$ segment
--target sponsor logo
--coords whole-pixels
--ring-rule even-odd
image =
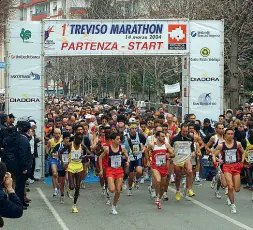
[[[197,32],[196,31],[192,31],[191,33],[191,37],[196,37],[197,36]]]
[[[11,57],[10,55],[11,59],[40,59],[41,57],[42,56],[28,55],[11,55]]]
[[[186,50],[187,36],[187,25],[185,24],[176,24],[176,25],[171,24],[169,25],[168,26],[168,49],[171,50]]]
[[[22,97],[18,98],[10,98],[10,102],[15,103],[24,103],[22,102],[29,103],[35,103],[40,102],[40,99],[38,98],[34,98],[26,97],[28,98]]]
[[[12,79],[27,80],[40,80],[40,75],[32,72],[28,75],[11,75],[10,78]]]
[[[198,101],[197,102],[193,102],[193,105],[204,106],[209,106],[216,105],[216,103],[214,102],[212,102],[212,98],[211,93],[203,93],[198,97]]]
[[[207,77],[209,76],[205,73],[201,75],[203,76],[201,77],[192,77],[191,76],[190,81],[205,82],[216,82],[220,81],[218,77]]]
[[[26,30],[23,28],[22,28],[20,33],[20,37],[23,41],[25,43],[29,43],[29,41],[28,41],[32,36],[32,34],[30,30]]]
[[[200,54],[204,57],[208,57],[210,54],[210,49],[206,47],[205,47],[200,50]]]
[[[195,37],[206,38],[213,38],[220,37],[220,34],[213,34],[209,31],[191,31],[191,37]]]
[[[44,34],[45,40],[45,41],[48,40],[49,36],[50,38],[50,33],[54,32],[53,28],[55,27],[53,26],[49,27],[48,28],[45,32]]]

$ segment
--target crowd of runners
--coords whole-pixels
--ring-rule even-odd
[[[111,205],[111,214],[118,214],[116,209],[122,190],[127,190],[127,196],[134,196],[134,189],[139,189],[146,179],[150,178],[149,192],[157,209],[162,209],[162,203],[168,201],[168,187],[170,183],[175,183],[176,189],[175,199],[180,202],[181,196],[193,197],[197,195],[194,191],[193,182],[201,180],[200,172],[202,167],[201,160],[206,157],[216,170],[216,174],[211,182],[211,186],[214,190],[214,196],[218,199],[222,199],[220,188],[225,190],[227,203],[230,207],[231,213],[236,213],[236,208],[234,196],[234,192],[239,192],[241,187],[241,179],[242,171],[246,176],[247,184],[245,188],[253,191],[252,180],[253,154],[253,105],[247,104],[243,107],[239,107],[234,110],[229,110],[219,116],[214,124],[207,118],[202,121],[198,120],[198,114],[189,114],[182,119],[176,115],[169,113],[166,108],[146,108],[144,104],[140,107],[136,106],[131,102],[124,100],[116,106],[111,106],[105,103],[90,102],[79,98],[71,100],[62,96],[62,98],[48,98],[46,103],[45,126],[45,169],[46,177],[52,175],[53,197],[59,197],[59,202],[63,203],[66,196],[73,200],[72,213],[78,213],[78,198],[81,191],[86,185],[84,181],[89,170],[93,170],[96,175],[100,177],[101,192],[105,199],[105,204]],[[30,178],[28,183],[34,183],[34,178]],[[249,194],[249,200],[253,199],[253,194]]]

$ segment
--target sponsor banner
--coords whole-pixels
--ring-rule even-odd
[[[168,94],[179,92],[181,91],[180,88],[180,84],[178,83],[171,85],[164,85],[165,89],[165,93]]]
[[[190,34],[191,38],[190,57],[190,70],[189,85],[190,83],[189,92],[190,92],[189,99],[189,113],[193,113],[196,114],[197,118],[203,121],[204,118],[209,118],[213,121],[217,121],[219,116],[223,111],[223,87],[224,75],[222,66],[223,62],[223,22],[221,21],[190,21]]]
[[[37,58],[41,56],[41,40],[42,36],[41,31],[41,22],[37,22],[17,21],[10,21],[9,26],[10,33],[9,36],[10,40],[9,53],[11,54],[12,58],[19,59],[26,59],[28,60]],[[15,44],[12,43],[12,41],[15,41]]]
[[[10,41],[8,49],[9,53],[8,60],[8,87],[6,91],[7,93],[7,103],[8,113],[13,113],[17,118],[16,120],[23,117],[32,117],[37,123],[36,133],[38,137],[43,137],[43,110],[44,112],[43,103],[43,86],[41,77],[42,71],[41,62],[42,64],[42,26],[40,22],[14,21],[9,21],[9,35]],[[41,149],[38,149],[39,155],[38,165],[36,167],[37,172],[41,175]]]
[[[118,20],[114,20],[45,20],[45,55],[48,56],[64,55],[68,56],[79,55],[172,55],[174,54],[181,55],[189,53],[189,20]]]

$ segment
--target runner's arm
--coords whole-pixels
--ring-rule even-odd
[[[100,172],[103,171],[102,164],[102,160],[105,156],[109,154],[109,148],[107,147],[105,147],[105,149],[103,153],[99,156],[99,160]]]
[[[221,152],[222,148],[222,144],[219,144],[213,152],[212,155],[213,162],[216,162],[216,156]]]
[[[128,163],[130,162],[130,160],[126,150],[123,146],[122,148],[122,152],[123,154],[126,158]]]
[[[245,159],[245,152],[240,142],[237,142],[237,146],[241,153],[242,157],[241,162],[244,163]]]
[[[166,145],[166,147],[169,153],[169,158],[174,158],[175,156],[174,150],[168,142]]]
[[[45,151],[48,155],[49,154],[51,142],[53,140],[50,139],[47,144],[45,148]]]
[[[211,153],[212,152],[210,148],[214,143],[214,136],[212,136],[209,141],[205,146],[206,150],[207,153]]]
[[[196,157],[200,157],[202,154],[201,155],[200,147],[199,143],[196,143],[196,152],[195,150]]]

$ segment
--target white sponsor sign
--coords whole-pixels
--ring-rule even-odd
[[[180,55],[187,54],[189,50],[189,37],[188,20],[45,20],[45,55],[48,56],[70,55],[68,56],[79,55],[171,55],[175,54]]]
[[[9,22],[9,37],[10,41],[8,49],[9,53],[8,60],[8,107],[8,113],[13,113],[17,118],[17,120],[22,117],[32,117],[37,123],[36,135],[42,137],[43,127],[43,86],[41,76],[41,63],[42,43],[41,45],[42,37],[42,27],[40,22],[14,21]],[[38,149],[39,153],[39,157],[36,161],[36,170],[40,169],[41,166],[40,149]]]
[[[180,92],[180,84],[178,83],[171,85],[164,85],[165,89],[165,94],[169,94],[173,93]]]
[[[222,21],[190,21],[191,38],[190,55],[190,74],[189,83],[190,87],[189,92],[189,113],[193,113],[196,114],[197,118],[203,121],[204,118],[209,118],[213,121],[217,121],[220,114],[223,114],[223,83],[224,79],[223,66],[223,48],[224,40],[223,36],[224,28]]]

